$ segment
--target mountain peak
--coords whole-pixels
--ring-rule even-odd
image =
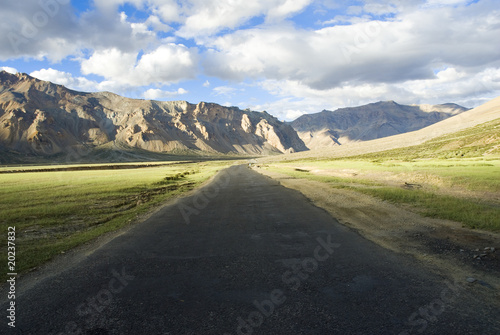
[[[345,108],[302,116],[290,123],[310,150],[324,147],[335,146],[351,142],[364,141],[395,135],[420,129],[460,113],[467,111],[469,109],[456,105],[401,105],[392,100],[388,101],[381,101],[362,106]]]
[[[127,153],[136,150],[165,153],[182,151],[217,153],[250,154],[254,155],[300,151],[307,149],[292,127],[263,113],[241,111],[238,107],[226,107],[213,103],[201,102],[196,105],[183,101],[166,102],[125,98],[110,92],[86,93],[69,90],[63,86],[39,80],[26,74],[12,74],[2,71],[0,77],[0,148],[25,155],[50,156],[56,154],[72,156],[76,151],[82,155],[104,147],[109,148],[127,148]]]

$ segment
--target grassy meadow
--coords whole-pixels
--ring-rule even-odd
[[[304,178],[324,182],[336,188],[348,188],[392,202],[410,205],[417,211],[427,216],[452,220],[460,222],[467,227],[495,231],[500,231],[500,159],[425,159],[410,161],[373,161],[366,159],[358,158],[356,159],[338,159],[323,161],[304,160],[293,162],[274,163],[266,167],[277,172],[288,174],[295,178]]]
[[[327,183],[335,188],[347,188],[377,197],[390,202],[410,205],[417,211],[427,216],[458,221],[467,227],[495,231],[500,231],[500,159],[454,159],[450,160],[428,159],[410,161],[374,161],[358,159],[336,159],[325,161],[302,160],[294,162],[273,163],[264,168],[289,175],[294,178],[303,178]]]
[[[169,198],[192,189],[204,182],[218,171],[231,164],[230,162],[212,161],[214,162],[192,163],[171,162],[148,167],[124,169],[122,163],[119,169],[105,169],[74,171],[0,173],[0,219],[2,234],[7,240],[7,228],[14,226],[16,230],[16,272],[22,273],[47,261],[57,255],[107,232],[113,231],[128,225],[136,219],[138,215],[146,213]],[[1,254],[1,263],[7,265],[7,254],[6,249]],[[43,167],[31,167],[37,169]]]

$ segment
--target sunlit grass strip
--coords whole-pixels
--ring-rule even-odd
[[[500,231],[500,208],[497,206],[481,202],[477,200],[436,194],[432,192],[414,189],[411,190],[395,187],[384,186],[367,180],[362,180],[347,178],[323,176],[319,176],[308,172],[298,171],[289,167],[277,166],[266,167],[273,171],[285,174],[295,178],[302,178],[327,183],[336,188],[346,188],[367,194],[394,203],[402,203],[412,205],[420,213],[429,217],[451,220],[460,222],[466,227],[473,229],[480,229],[492,231]]]
[[[359,159],[336,159],[316,161],[310,160],[302,160],[291,163],[287,161],[286,163],[275,163],[276,165],[291,169],[309,166],[313,166],[318,169],[335,170],[348,169],[354,169],[363,172],[390,172],[395,174],[402,173],[417,173],[440,177],[444,181],[451,185],[461,187],[468,190],[479,191],[500,192],[500,159],[481,159],[477,158],[471,159],[463,159],[421,159],[410,161],[397,161],[393,160],[385,161],[375,161]]]
[[[466,199],[432,193],[419,190],[408,190],[400,188],[390,187],[382,187],[380,188],[356,188],[357,191],[377,197],[390,202],[409,204],[421,209],[423,215],[430,217],[450,220],[463,223],[467,227],[474,229],[478,229],[494,231],[500,231],[500,208],[481,203],[471,199]]]
[[[21,273],[46,262],[61,253],[91,240],[105,233],[119,229],[133,222],[136,217],[163,203],[168,199],[194,188],[204,182],[219,170],[231,164],[227,162],[206,162],[208,163],[188,164],[125,170],[74,171],[4,174],[0,175],[0,228],[3,236],[7,236],[7,227],[16,226],[16,272]],[[7,264],[6,259],[7,252],[4,245],[0,258],[4,270]],[[8,272],[2,271],[4,275]]]

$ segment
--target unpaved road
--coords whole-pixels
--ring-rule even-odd
[[[499,309],[482,299],[467,282],[453,282],[432,272],[413,258],[394,253],[371,242],[339,223],[325,211],[314,206],[299,192],[282,187],[278,183],[243,166],[236,166],[223,171],[208,185],[195,194],[168,205],[148,219],[97,248],[66,257],[57,265],[51,265],[18,281],[16,300],[16,329],[7,329],[7,319],[3,316],[2,333],[37,334],[467,334],[500,334]],[[2,291],[2,309],[7,315],[5,301],[6,294]]]

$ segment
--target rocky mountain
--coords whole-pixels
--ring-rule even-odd
[[[309,149],[318,149],[346,144],[351,142],[366,141],[418,130],[468,110],[468,109],[455,104],[429,105],[400,105],[393,101],[384,101],[358,107],[344,108],[333,111],[325,110],[319,113],[304,115],[290,123]]]
[[[77,92],[49,82],[39,80],[28,75],[19,73],[15,75],[2,71],[0,75],[0,150],[7,155],[17,154],[22,155],[49,156],[59,154],[88,153],[98,148],[137,150],[161,153],[184,152],[192,152],[250,154],[254,155],[293,152],[307,149],[290,125],[281,122],[266,112],[257,112],[202,102],[195,105],[184,101],[166,102],[131,99],[107,92],[95,93]]]
[[[466,153],[471,152],[479,153],[484,156],[498,154],[500,147],[499,135],[500,131],[500,96],[477,107],[426,127],[415,131],[367,141],[352,142],[339,146],[306,151],[291,155],[290,160],[305,159],[318,159],[346,157],[378,152],[407,147],[413,147],[420,144],[429,145],[430,154],[440,155],[444,152]],[[271,157],[265,161],[272,161]]]

